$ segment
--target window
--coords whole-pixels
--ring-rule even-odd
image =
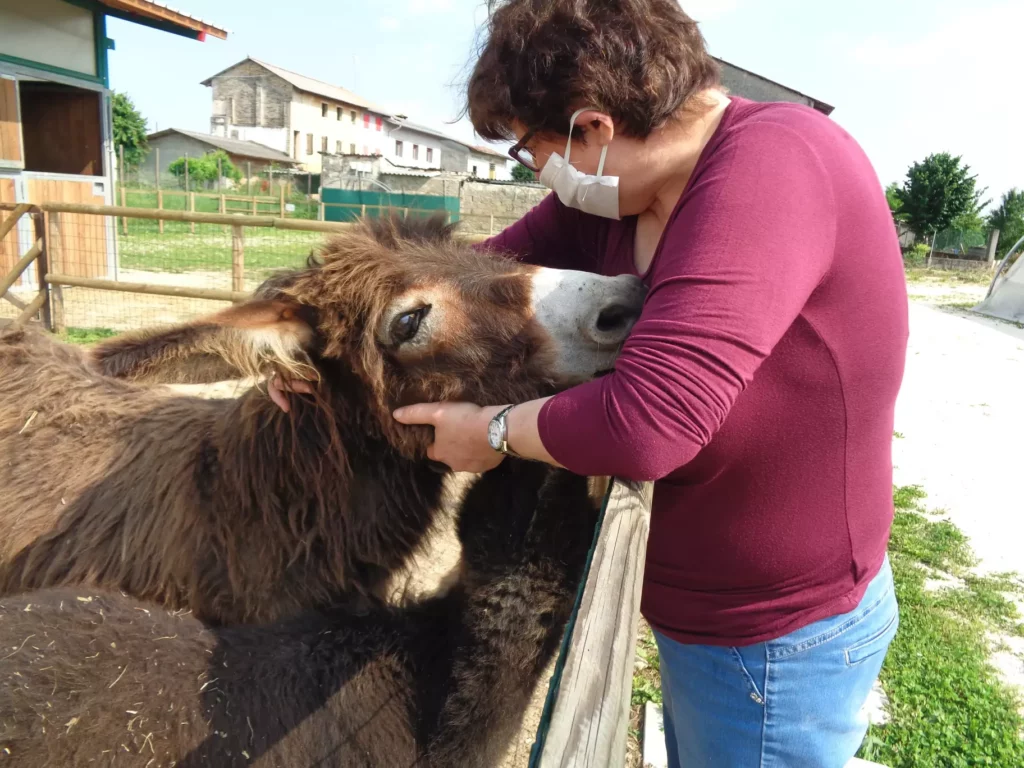
[[[231,138],[236,140],[239,139],[239,131],[236,129],[232,129],[231,132]]]
[[[314,151],[314,138],[312,133],[308,133],[306,139],[306,155],[312,155]]]
[[[489,179],[495,180],[496,176],[496,167],[495,163],[489,163]]]
[[[396,140],[395,145],[395,155],[400,158],[403,157],[403,142],[400,140]]]
[[[369,130],[370,126],[370,116],[368,113],[364,113],[363,118],[364,128]]]
[[[323,136],[321,140],[321,152],[328,153],[328,136]]]
[[[426,148],[426,160],[429,164],[433,162],[433,148]]]
[[[419,160],[419,146],[415,144],[412,147],[412,160]]]
[[[476,177],[478,174],[478,168],[476,165],[472,166],[472,176]]]
[[[337,139],[336,144],[335,153],[339,155],[343,153],[343,148],[342,141]]]
[[[14,99],[18,99],[23,129],[22,155],[25,170],[47,173],[60,173],[103,177],[103,136],[100,115],[101,102],[99,93],[70,86],[39,81],[19,80],[16,89],[8,90],[7,113],[4,117],[10,120],[16,130]],[[12,82],[0,80],[0,84]]]
[[[350,145],[350,154],[351,154],[355,155],[357,152],[356,148],[356,144],[352,143]]]
[[[350,113],[351,123],[354,124],[357,122],[357,115],[356,111],[352,110]]]
[[[343,119],[343,115],[344,111],[342,107],[338,106],[336,110],[337,121],[341,121]]]
[[[322,117],[327,117],[329,108],[327,103],[322,103]]]
[[[380,132],[382,129],[382,124],[383,122],[381,117],[376,117],[376,122],[375,120],[376,127],[376,131]]]

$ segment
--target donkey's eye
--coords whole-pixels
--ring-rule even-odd
[[[396,317],[391,326],[391,336],[394,343],[399,344],[407,342],[413,339],[417,334],[419,330],[421,322],[431,309],[429,305],[416,310],[405,313]]]

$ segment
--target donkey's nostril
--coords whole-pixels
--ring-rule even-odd
[[[636,319],[637,315],[635,311],[622,305],[613,305],[602,310],[597,317],[596,327],[599,332],[608,333],[620,330],[627,329],[632,323]]]

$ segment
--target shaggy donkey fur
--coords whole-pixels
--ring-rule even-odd
[[[492,768],[518,728],[538,678],[555,651],[570,612],[594,529],[597,509],[587,496],[586,480],[558,469],[509,459],[478,481],[465,498],[457,528],[464,555],[459,578],[450,592],[401,607],[379,606],[363,617],[335,608],[266,625],[210,628],[192,617],[139,603],[130,598],[78,588],[57,588],[0,600],[0,646],[10,649],[0,658],[0,762],[14,766],[62,765],[197,766],[403,766]]]
[[[430,428],[400,426],[390,415],[395,406],[416,401],[461,400],[484,403],[520,402],[551,393],[561,384],[550,374],[557,355],[530,309],[530,267],[482,254],[452,240],[450,229],[439,223],[378,221],[337,236],[309,266],[268,280],[255,300],[192,324],[112,338],[89,355],[21,330],[0,335],[0,525],[0,595],[69,583],[107,587],[175,608],[190,608],[202,620],[224,623],[269,621],[312,607],[337,605],[342,594],[363,603],[418,546],[440,502],[443,474],[424,456]],[[320,381],[315,396],[294,397],[292,413],[284,414],[259,390],[250,391],[236,400],[199,400],[112,378],[189,381],[268,371],[272,367]],[[395,317],[394,306],[408,300],[410,312]]]

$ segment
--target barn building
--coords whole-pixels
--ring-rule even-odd
[[[150,0],[0,0],[0,202],[112,204],[116,166],[112,137],[111,94],[109,88],[108,52],[114,45],[106,34],[106,18],[114,17],[203,42],[209,37],[227,38],[224,30]],[[65,247],[77,253],[74,265],[67,265],[72,274],[85,277],[113,277],[116,261],[116,231],[110,218],[68,215],[64,221]],[[9,270],[34,239],[29,220],[23,217],[19,226],[0,242],[0,274]],[[33,269],[22,276],[21,287],[31,287],[36,281]]]

